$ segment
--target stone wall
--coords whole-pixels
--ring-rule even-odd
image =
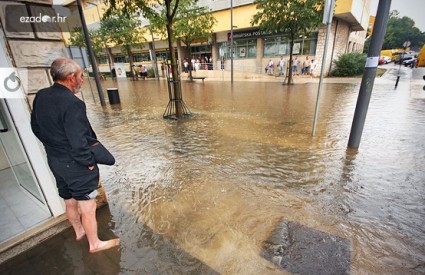
[[[25,9],[29,17],[36,17],[40,14],[52,16],[56,15],[55,10],[51,7],[53,0],[33,0],[29,1],[8,1],[0,2],[0,20],[4,30],[6,46],[14,66],[20,68],[24,68],[28,70],[28,86],[24,88],[30,107],[36,92],[41,88],[51,85],[51,80],[48,69],[55,58],[62,56],[66,56],[66,52],[59,26],[57,26],[58,33],[49,28],[44,28],[36,23],[29,23],[25,25],[24,31],[22,31],[22,26],[17,27],[16,22],[10,15],[9,11],[11,4],[16,9]],[[17,28],[17,31],[13,31],[13,28]]]
[[[329,40],[326,49],[326,63],[324,71],[324,75],[327,76],[333,67],[333,60],[338,59],[339,56],[347,52],[347,46],[349,38],[350,30],[349,25],[343,21],[334,19],[332,23],[331,28],[329,35]],[[320,27],[318,35],[318,43],[316,51],[316,57],[317,65],[314,74],[316,75],[320,75],[322,65],[322,61],[325,48],[325,41],[327,26],[323,25],[325,26]]]

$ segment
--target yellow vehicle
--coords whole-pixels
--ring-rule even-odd
[[[425,44],[420,51],[417,58],[417,67],[425,67]]]
[[[396,48],[398,49],[382,50],[381,49],[380,56],[386,56],[390,57],[392,61],[394,61],[400,57],[400,54],[411,51],[410,50],[410,48],[406,48],[405,50],[400,48]]]
[[[392,61],[394,60],[393,56],[394,50],[381,50],[380,55],[381,56],[386,56],[390,57]]]

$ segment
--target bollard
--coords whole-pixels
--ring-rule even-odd
[[[425,91],[425,86],[423,86],[423,90]],[[423,77],[424,81],[425,79],[425,74]]]
[[[120,100],[118,88],[107,88],[107,92],[110,105],[111,104],[119,104],[120,102]]]
[[[395,88],[397,88],[399,82],[400,76],[397,76],[396,83],[395,84]]]

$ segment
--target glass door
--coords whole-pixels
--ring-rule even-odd
[[[6,99],[0,99],[0,206],[2,210],[2,214],[0,217],[0,226],[2,229],[0,233],[0,243],[26,231],[52,216],[48,207],[46,201],[34,174],[13,121],[11,118],[7,104]]]

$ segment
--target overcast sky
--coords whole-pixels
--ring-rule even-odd
[[[390,11],[395,10],[399,11],[401,17],[406,16],[411,18],[415,22],[415,26],[423,32],[425,32],[425,0],[391,0],[391,6]],[[376,15],[377,8],[378,6],[379,0],[371,0],[371,5],[371,10],[370,8],[371,15]],[[381,1],[389,1],[387,0],[380,0]]]

